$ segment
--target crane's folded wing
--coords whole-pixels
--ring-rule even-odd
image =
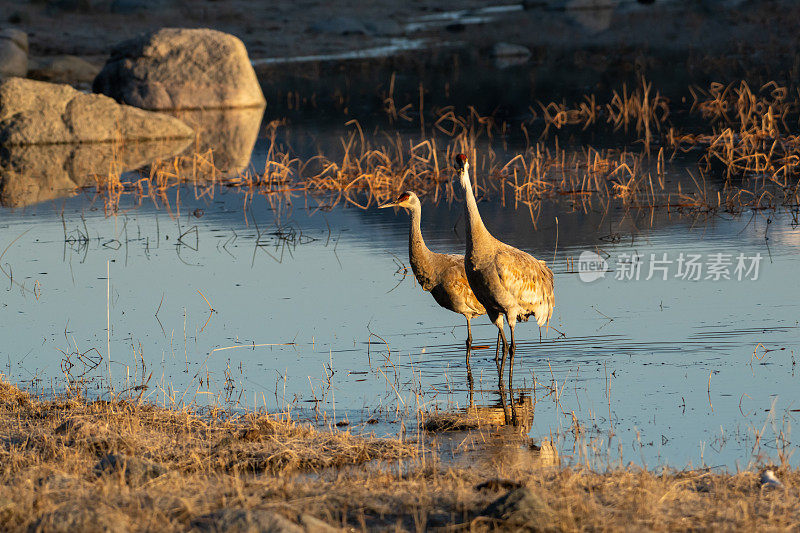
[[[518,305],[529,314],[533,312],[540,326],[546,324],[551,317],[554,304],[554,291],[553,274],[544,261],[541,261],[522,251],[509,247],[504,250],[498,251],[495,261],[497,272],[501,282],[509,292],[516,300]]]

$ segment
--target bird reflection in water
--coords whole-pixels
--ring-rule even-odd
[[[518,427],[522,431],[528,432],[532,426],[534,412],[532,399],[525,390],[516,390],[517,396],[515,399],[515,391],[510,383],[506,388],[503,373],[498,362],[498,389],[490,392],[497,395],[499,401],[492,405],[476,405],[474,399],[475,394],[473,373],[469,361],[467,367],[468,395],[468,406],[466,410],[466,415],[489,425],[502,425]]]
[[[518,433],[527,433],[531,430],[534,413],[534,405],[531,397],[524,391],[507,388],[501,376],[498,382],[498,389],[476,389],[471,363],[467,363],[467,389],[468,399],[467,406],[461,409],[429,414],[425,424],[426,430],[435,432],[442,431],[466,431],[490,427],[513,427]],[[496,400],[485,403],[476,400],[476,392],[479,398],[493,398]]]

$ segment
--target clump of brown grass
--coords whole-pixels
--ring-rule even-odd
[[[789,90],[773,82],[767,83],[757,91],[753,91],[745,81],[726,85],[715,83],[707,91],[692,89],[694,100],[692,109],[714,124],[717,129],[714,134],[698,139],[708,145],[701,161],[706,169],[721,168],[726,178],[737,177],[751,177],[775,180],[776,185],[786,187],[788,179],[800,174],[800,137],[792,134],[787,122],[790,116],[800,111],[800,100],[790,98]]]
[[[79,397],[43,399],[0,381],[0,519],[4,530],[183,531],[203,522],[219,528],[226,513],[249,520],[276,515],[308,532],[320,527],[313,519],[354,530],[422,531],[436,526],[483,531],[507,527],[503,520],[482,515],[490,502],[510,490],[524,486],[539,503],[514,518],[529,527],[555,531],[648,529],[653,531],[790,529],[797,526],[799,474],[786,466],[775,469],[786,489],[761,489],[757,472],[717,473],[707,470],[650,472],[630,465],[599,472],[583,466],[564,467],[550,461],[542,462],[543,450],[533,451],[521,438],[502,431],[481,431],[440,457],[436,440],[412,445],[401,441],[321,431],[261,413],[196,412],[170,409],[128,401],[88,401]],[[123,464],[127,470],[101,469],[98,464]],[[111,453],[116,460],[100,462]]]
[[[181,197],[188,186],[196,198],[212,197],[220,186],[234,188],[244,193],[243,211],[254,198],[263,197],[275,210],[294,203],[298,196],[316,203],[316,209],[329,209],[341,203],[365,209],[390,200],[409,189],[433,202],[454,200],[450,164],[455,153],[469,154],[474,188],[480,197],[497,196],[504,205],[511,198],[515,208],[528,208],[534,227],[542,211],[542,202],[565,199],[571,210],[608,209],[612,204],[631,209],[664,209],[687,215],[722,210],[737,213],[747,209],[773,209],[797,203],[800,171],[800,138],[788,130],[789,119],[800,111],[800,101],[786,89],[772,82],[753,92],[745,82],[725,86],[714,83],[707,91],[692,88],[693,110],[712,124],[713,132],[684,133],[665,126],[672,112],[667,100],[644,79],[631,92],[624,86],[602,105],[591,95],[572,108],[563,103],[539,104],[545,123],[545,136],[550,129],[575,124],[588,128],[604,121],[614,129],[635,132],[643,150],[632,147],[605,149],[561,147],[557,135],[551,142],[530,142],[525,123],[520,124],[527,147],[508,153],[506,142],[510,126],[469,108],[462,117],[453,106],[433,109],[433,119],[426,121],[420,111],[420,134],[375,130],[368,134],[357,120],[347,121],[340,148],[309,156],[297,155],[284,139],[285,121],[273,121],[265,127],[268,144],[264,169],[249,168],[235,175],[224,174],[215,167],[213,152],[189,154],[150,164],[137,179],[127,179],[112,166],[96,185],[106,202],[106,213],[116,213],[126,195],[138,202],[147,197],[170,213],[179,214]],[[668,175],[676,170],[670,165],[677,154],[683,152],[681,165],[698,146],[704,149],[698,161],[687,163],[697,189],[691,191],[669,184]],[[406,111],[396,109],[390,91],[386,103],[390,118],[407,118]],[[705,185],[705,175],[725,175],[725,183]],[[649,147],[659,139],[666,144],[651,155]],[[669,146],[674,150],[671,157],[664,152]]]
[[[395,440],[354,438],[347,433],[318,431],[285,418],[255,413],[222,417],[205,416],[188,410],[171,410],[131,401],[86,401],[78,397],[53,399],[49,401],[31,398],[9,385],[3,383],[0,398],[3,415],[20,417],[28,428],[38,427],[27,435],[25,451],[47,456],[59,453],[57,449],[65,444],[76,454],[122,453],[143,456],[160,463],[173,462],[183,471],[209,472],[247,470],[279,474],[292,471],[311,471],[328,467],[413,456],[416,448]],[[23,465],[27,454],[23,453],[15,459]],[[47,421],[34,425],[37,420]]]
[[[546,138],[550,132],[551,128],[560,129],[568,125],[580,125],[584,131],[599,123],[604,116],[607,124],[611,125],[614,131],[622,130],[626,133],[633,130],[643,140],[647,153],[656,133],[661,131],[661,127],[668,119],[670,114],[669,101],[657,91],[653,94],[652,83],[642,77],[638,86],[629,92],[625,84],[621,90],[614,90],[610,99],[605,105],[598,104],[595,94],[586,96],[572,108],[563,102],[538,103],[545,126],[541,138]],[[536,110],[531,108],[534,118],[538,117]]]

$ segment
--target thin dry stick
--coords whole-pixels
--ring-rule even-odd
[[[710,395],[710,391],[711,379],[713,373],[713,369],[709,374],[708,383],[708,398],[712,413],[713,412],[714,412],[713,404],[712,404]]]
[[[222,351],[231,349],[246,348],[251,348],[271,346],[293,346],[296,344],[293,342],[289,343],[269,343],[257,344],[235,345],[226,347],[216,348],[212,350],[209,354],[210,355],[218,351]]]
[[[204,324],[200,330],[201,334],[209,322],[215,311],[215,310],[211,305],[207,298],[198,290],[197,289],[198,294],[200,294],[206,302],[209,307],[210,311],[210,312],[209,316]]]
[[[107,260],[107,367],[109,383],[109,387],[111,388],[113,395],[113,387],[111,369],[110,333],[110,260]]]

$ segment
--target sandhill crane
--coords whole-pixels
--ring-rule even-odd
[[[428,249],[424,242],[421,231],[421,204],[415,192],[408,191],[403,193],[393,202],[382,205],[380,208],[403,207],[410,213],[409,248],[409,260],[414,274],[424,291],[429,291],[440,306],[465,316],[468,330],[467,345],[467,360],[468,368],[472,341],[471,320],[487,312],[476,298],[466,278],[463,255],[435,253]]]
[[[467,278],[476,297],[485,308],[490,320],[497,326],[503,345],[503,355],[499,370],[501,381],[507,354],[510,353],[509,386],[512,387],[514,354],[516,348],[514,330],[517,321],[527,321],[529,316],[533,313],[539,326],[545,325],[551,317],[554,304],[553,272],[541,261],[524,252],[495,239],[486,228],[479,213],[469,177],[469,164],[464,154],[458,154],[455,163],[459,183],[465,191],[465,209],[467,226],[465,263]],[[509,347],[503,328],[504,315],[510,327],[511,342]]]

